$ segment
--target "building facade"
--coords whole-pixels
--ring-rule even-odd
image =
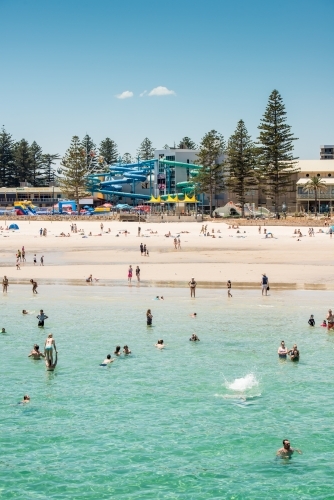
[[[320,148],[320,159],[323,160],[333,160],[334,158],[334,145],[321,145]]]

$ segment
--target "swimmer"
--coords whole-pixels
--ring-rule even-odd
[[[151,311],[152,310],[148,309],[146,314],[147,318],[147,326],[152,326],[152,322],[153,316],[151,313]]]
[[[315,322],[314,317],[315,316],[311,315],[309,321],[308,319],[308,324],[312,327],[316,326],[315,325]]]
[[[2,327],[1,332],[2,333],[7,333],[4,327],[3,329]]]
[[[27,315],[25,314],[29,314],[27,310],[26,312],[25,308],[23,311],[22,309],[22,314]]]
[[[334,329],[334,316],[331,309],[328,310],[327,319],[327,326],[328,330],[333,329]]]
[[[38,322],[38,327],[44,327],[44,321],[49,317],[45,315],[43,311],[44,310],[40,310],[40,314],[36,317],[39,321]]]
[[[45,341],[44,352],[46,360],[47,361],[49,362],[50,366],[53,364],[53,347],[57,355],[57,351],[55,341],[53,338],[53,337],[52,333],[50,333]]]
[[[195,341],[193,342],[199,341],[200,341],[200,340],[196,334],[192,334],[192,337],[188,340],[191,341]]]
[[[323,327],[327,327],[327,323],[325,319],[324,319],[322,324],[319,326]]]
[[[298,449],[295,449],[291,448],[289,440],[285,439],[283,441],[283,447],[278,450],[276,454],[276,455],[281,457],[282,458],[291,458],[292,454],[296,451],[297,453],[302,454],[302,451]]]
[[[19,401],[19,404],[23,404],[31,402],[30,401],[30,396],[28,395],[24,395],[23,399],[20,403]]]
[[[164,297],[162,296],[161,295],[160,300],[164,300]]]
[[[111,359],[111,355],[109,353],[106,358],[100,365],[101,366],[105,366],[112,363],[116,359],[112,358]]]
[[[35,360],[40,360],[42,356],[44,359],[45,357],[45,355],[39,351],[39,347],[36,343],[33,348],[33,349],[28,356],[28,357],[32,357]]]
[[[162,339],[160,339],[160,341],[159,339],[155,345],[155,347],[160,348],[158,349],[162,349],[166,346],[165,345]]]
[[[120,346],[116,346],[116,348],[114,352],[114,353],[116,356],[120,356],[121,354],[120,350],[121,348]]]
[[[195,312],[189,316],[193,317],[191,318],[197,318],[197,313]]]
[[[278,347],[278,352],[279,358],[284,359],[286,359],[288,351],[285,345],[285,342],[283,341],[281,341],[281,344],[279,348]]]
[[[131,354],[131,349],[130,351],[128,347],[126,344],[123,348],[123,352],[126,356],[127,355]]]
[[[157,296],[156,295],[155,300],[160,300],[160,298],[161,297]]]
[[[299,361],[299,351],[296,344],[295,344],[292,349],[291,348],[288,352],[291,361]]]
[[[45,364],[46,364],[47,371],[54,371],[55,367],[56,369],[57,363],[57,354],[58,354],[56,350],[55,361],[53,364],[51,359],[51,361],[45,360]]]

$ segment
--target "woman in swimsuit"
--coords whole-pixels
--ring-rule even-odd
[[[128,275],[128,282],[131,283],[133,270],[132,269],[132,265],[129,266]]]
[[[55,341],[52,334],[49,334],[45,342],[44,351],[45,357],[51,367],[52,363],[53,365],[53,347],[56,353],[57,353]]]
[[[327,316],[327,326],[328,330],[333,329],[334,327],[334,317],[331,309],[329,309]]]
[[[121,348],[120,346],[116,346],[116,348],[114,352],[114,353],[116,356],[120,356],[121,354],[120,350]]]

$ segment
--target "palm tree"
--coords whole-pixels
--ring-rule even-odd
[[[317,217],[317,214],[318,192],[324,191],[326,190],[328,186],[322,178],[315,176],[313,178],[312,176],[304,186],[303,190],[308,192],[313,191],[314,191],[315,199],[315,214]]]

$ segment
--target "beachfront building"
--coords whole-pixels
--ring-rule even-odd
[[[334,145],[321,145],[320,148],[320,159],[323,160],[334,160]]]
[[[34,205],[38,207],[51,207],[61,199],[63,198],[60,187],[56,186],[44,187],[36,187],[26,186],[25,183],[19,187],[10,188],[0,187],[0,207],[12,207],[16,203],[22,201],[30,201]]]
[[[327,159],[327,161],[317,160],[301,160],[297,163],[300,170],[293,181],[296,186],[296,212],[309,212],[332,213],[334,209],[334,159]],[[328,187],[317,193],[318,207],[315,206],[315,195],[314,191],[305,191],[305,184],[313,177],[319,177]]]

